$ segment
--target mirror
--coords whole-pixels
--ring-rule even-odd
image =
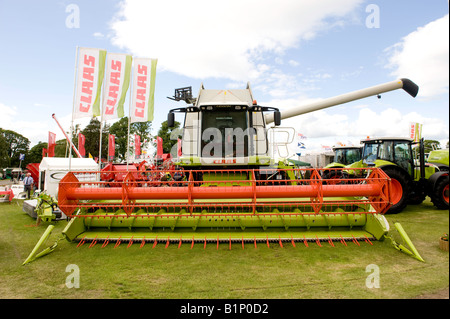
[[[169,128],[174,127],[175,117],[174,119],[175,115],[175,114],[171,112],[169,113],[168,114],[167,124]]]
[[[274,114],[274,122],[275,126],[279,126],[281,123],[281,115],[280,111],[275,111]]]

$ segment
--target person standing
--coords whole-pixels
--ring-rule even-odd
[[[24,179],[24,182],[25,190],[27,193],[27,199],[31,198],[30,197],[30,194],[34,181],[32,177],[31,178],[31,173],[27,173],[27,175]]]

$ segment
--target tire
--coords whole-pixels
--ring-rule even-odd
[[[439,209],[449,209],[449,180],[448,176],[443,178],[442,178],[437,181],[431,195],[431,200],[435,206]]]
[[[394,167],[383,168],[383,170],[391,179],[391,197],[392,205],[386,213],[387,214],[396,214],[401,212],[407,206],[408,202],[408,196],[410,192],[410,188],[411,184],[409,177],[403,172],[399,169]]]

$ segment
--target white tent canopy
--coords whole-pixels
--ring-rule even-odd
[[[59,182],[69,171],[69,160],[70,162],[70,171],[74,172],[81,171],[98,171],[98,164],[91,158],[70,158],[44,157],[41,162],[39,168],[39,188],[52,196],[57,197]],[[95,180],[95,175],[89,176],[83,175],[78,177],[84,180]]]

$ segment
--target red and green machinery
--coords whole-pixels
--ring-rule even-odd
[[[342,184],[326,184],[321,169],[301,168],[293,166],[286,161],[274,161],[267,138],[269,125],[278,126],[283,119],[402,88],[415,98],[419,88],[409,79],[402,79],[334,97],[283,112],[273,107],[260,106],[254,99],[249,85],[243,90],[205,90],[202,84],[197,98],[193,98],[190,89],[176,89],[174,99],[184,101],[191,105],[170,110],[167,124],[173,125],[175,113],[184,113],[184,121],[181,154],[177,160],[175,168],[156,173],[170,177],[163,181],[137,180],[131,172],[121,181],[111,186],[107,182],[86,177],[90,172],[69,172],[59,183],[58,206],[70,219],[63,232],[63,238],[80,245],[101,246],[139,243],[139,246],[163,244],[189,245],[213,243],[217,246],[221,243],[251,245],[289,242],[293,245],[313,243],[320,245],[327,242],[331,245],[350,242],[371,244],[375,240],[383,240],[389,232],[389,224],[383,215],[391,205],[391,180],[381,169],[371,168],[369,173],[358,179],[358,183]],[[410,248],[395,243],[395,247],[422,260],[399,223],[395,225]],[[37,249],[51,233],[48,229],[25,263],[53,250],[57,243],[38,254]]]
[[[345,166],[345,169],[334,170],[330,168],[327,176],[332,176],[334,183],[353,183],[352,178],[360,178],[369,171],[365,169],[379,168],[390,177],[391,185],[390,191],[391,199],[391,206],[386,213],[392,214],[399,213],[408,205],[416,205],[421,203],[429,196],[436,209],[449,210],[449,149],[432,150],[425,160],[425,150],[423,138],[417,142],[410,138],[404,137],[375,137],[362,140],[363,147],[361,159]]]

